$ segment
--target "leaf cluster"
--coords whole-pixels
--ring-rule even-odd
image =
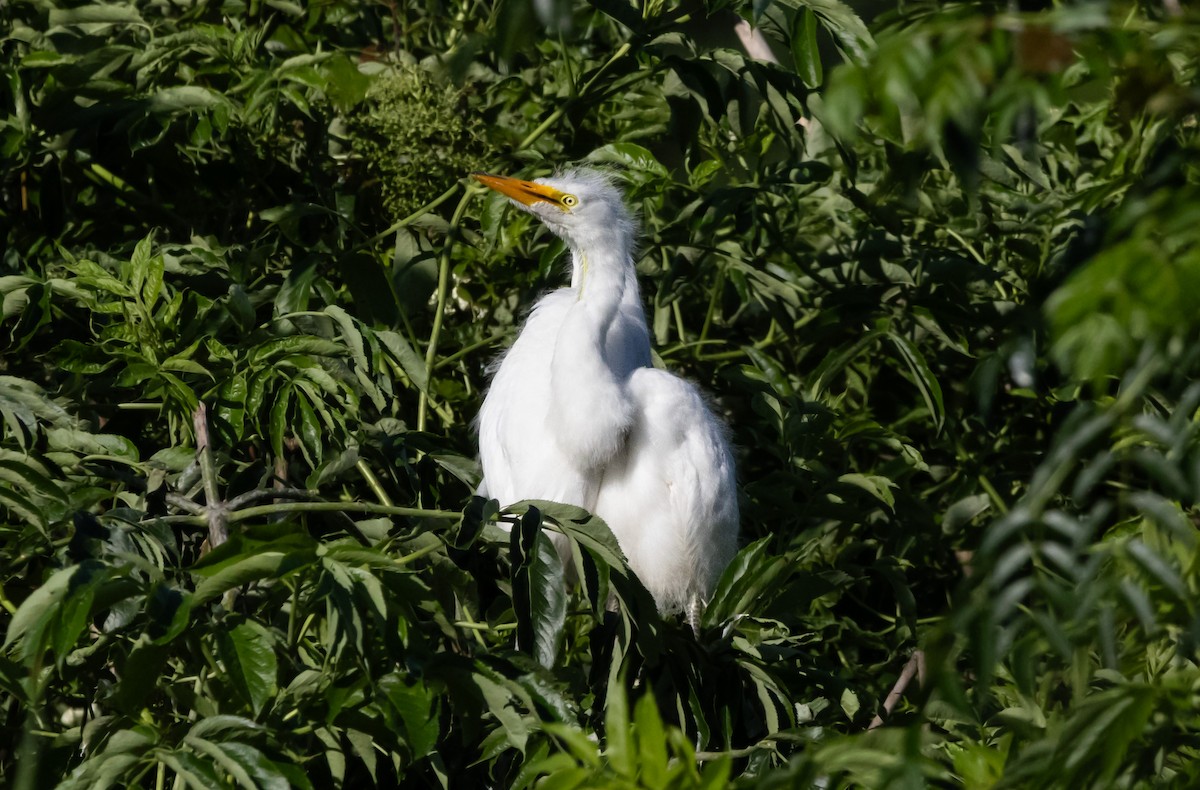
[[[13,787],[474,785],[523,787],[1192,786],[1198,779],[1200,409],[1197,16],[1173,3],[970,4],[927,2],[490,3],[72,3],[26,0],[0,5],[4,82],[0,90],[0,627],[0,781]],[[606,168],[622,181],[643,228],[637,261],[657,362],[700,382],[732,427],[741,484],[743,547],[709,600],[699,635],[657,613],[603,522],[580,509],[543,501],[500,508],[471,494],[479,482],[471,430],[492,361],[515,336],[529,304],[561,275],[562,244],[528,218],[466,183],[469,169],[544,176],[566,161]],[[737,34],[750,28],[761,38],[752,58]]]

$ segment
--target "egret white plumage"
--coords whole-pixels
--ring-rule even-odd
[[[724,427],[692,384],[670,373],[651,367],[650,342],[633,259],[635,225],[618,189],[601,173],[580,169],[533,181],[475,173],[475,178],[536,217],[567,243],[571,254],[571,285],[549,292],[536,303],[518,337],[497,368],[478,418],[480,456],[484,479],[481,492],[507,505],[523,499],[545,499],[584,507],[607,522],[632,567],[663,613],[684,611],[696,629],[701,605],[737,548],[738,514],[733,460]]]

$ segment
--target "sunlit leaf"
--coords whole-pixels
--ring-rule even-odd
[[[277,662],[273,637],[260,624],[245,622],[220,633],[218,640],[218,652],[228,677],[238,691],[250,704],[256,716],[276,692]]]

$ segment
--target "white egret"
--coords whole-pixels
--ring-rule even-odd
[[[571,285],[549,292],[536,303],[516,341],[499,363],[477,420],[484,481],[480,491],[506,505],[534,497],[585,507],[608,523],[631,566],[664,614],[683,611],[696,630],[702,605],[737,547],[738,517],[734,465],[725,429],[692,383],[651,366],[649,337],[633,260],[635,225],[618,189],[601,173],[582,169],[532,181],[475,173],[474,177],[541,221],[571,248]]]

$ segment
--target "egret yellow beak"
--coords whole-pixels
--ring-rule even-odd
[[[471,173],[473,178],[489,188],[502,194],[527,206],[540,201],[550,203],[565,210],[563,203],[565,193],[546,185],[504,176],[497,176],[479,172]]]

